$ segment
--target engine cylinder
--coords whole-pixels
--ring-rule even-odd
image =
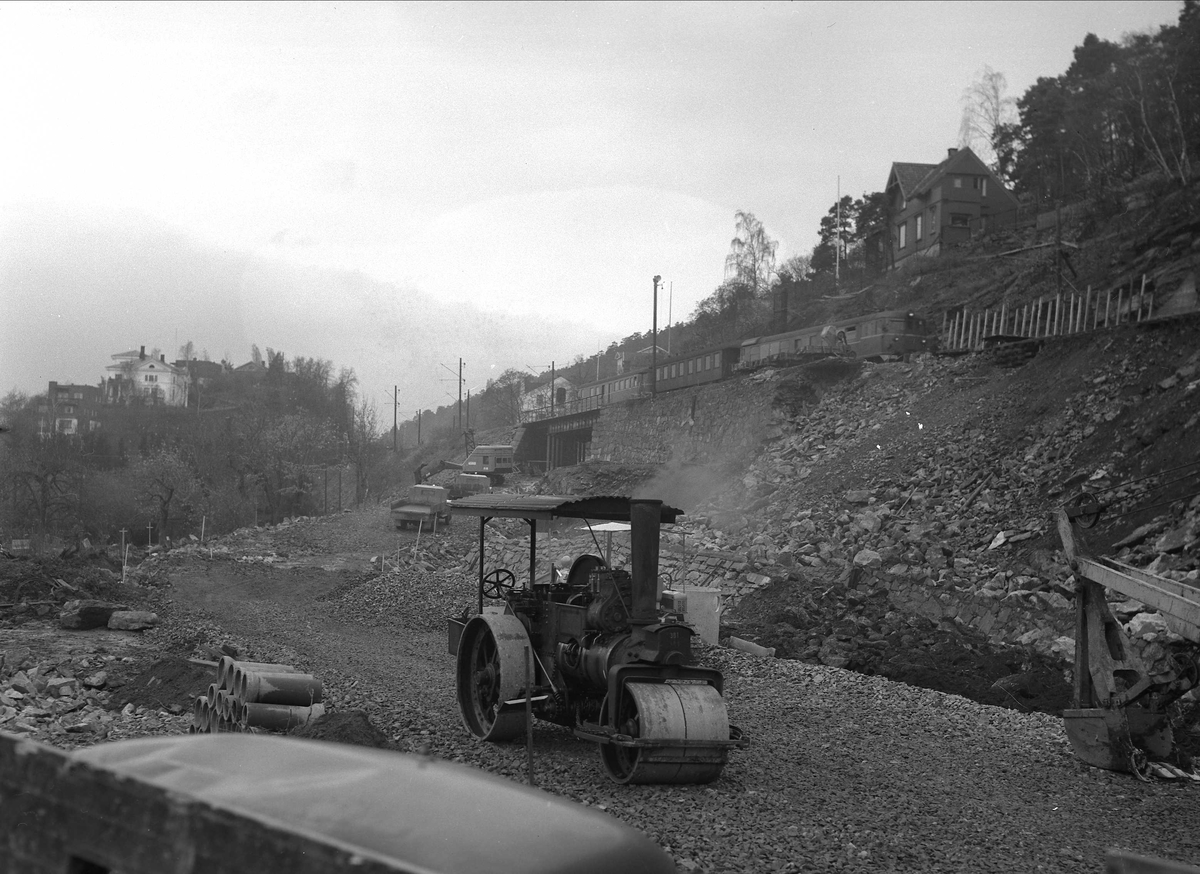
[[[583,640],[559,644],[556,655],[556,660],[561,671],[572,678],[582,681],[596,689],[604,689],[607,685],[609,669],[613,666],[631,661],[629,650],[631,641],[628,633],[603,635],[590,635]]]

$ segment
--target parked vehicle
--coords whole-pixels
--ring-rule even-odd
[[[456,691],[463,724],[477,738],[494,742],[510,741],[527,732],[533,717],[571,728],[577,738],[596,743],[603,768],[615,783],[709,783],[719,778],[732,750],[747,745],[739,729],[729,724],[720,671],[695,665],[692,652],[693,627],[657,607],[660,526],[673,524],[682,512],[657,500],[604,496],[521,496],[492,494],[454,501],[452,512],[480,519],[477,608],[448,618],[448,649],[456,658]],[[629,521],[631,549],[629,569],[610,567],[605,558],[588,553],[575,558],[568,573],[543,578],[535,575],[538,524],[558,520]],[[492,565],[484,551],[486,525],[493,519],[520,519],[529,523],[529,561],[510,568]]]
[[[392,521],[397,529],[403,529],[411,526],[425,530],[436,530],[439,524],[450,525],[449,505],[449,490],[441,486],[421,484],[411,486],[407,497],[392,502],[390,506]]]

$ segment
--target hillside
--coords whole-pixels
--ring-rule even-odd
[[[1004,306],[1010,311],[1060,293],[1065,297],[1093,292],[1144,290],[1155,299],[1155,311],[1170,304],[1186,286],[1187,277],[1195,272],[1200,254],[1200,201],[1197,183],[1181,188],[1150,177],[1113,190],[1100,198],[1073,203],[1061,212],[1061,229],[1055,227],[1056,216],[1052,209],[1013,228],[1003,228],[936,257],[911,259],[899,270],[880,276],[853,278],[837,291],[823,287],[819,296],[806,302],[798,321],[807,324],[895,307],[913,309],[928,315],[940,329],[943,315],[962,308],[973,313]],[[1055,268],[1055,242],[1061,236],[1064,257],[1060,271]],[[1191,299],[1176,303],[1195,305],[1193,277]]]
[[[728,582],[724,632],[774,648],[778,656],[852,669],[965,695],[977,701],[1054,713],[1069,705],[1073,583],[1049,514],[1086,487],[1109,507],[1089,536],[1095,550],[1197,585],[1200,548],[1200,315],[1182,315],[962,356],[926,356],[909,362],[825,364],[762,371],[752,378],[774,382],[774,419],[753,456],[705,464],[680,456],[664,467],[600,464],[555,471],[539,487],[548,492],[641,490],[675,501],[688,512],[682,538],[691,548],[745,557],[747,574],[762,582],[752,594]],[[1135,208],[1098,227],[1093,216],[1077,214],[1075,268],[1123,281],[1145,272],[1163,303],[1197,267],[1200,233],[1194,203],[1175,195],[1154,211]],[[1034,236],[989,241],[881,284],[871,305],[946,305],[952,298],[977,307],[1035,299],[1054,278],[1042,262],[1019,267],[988,250],[1039,243]],[[1116,603],[1115,611],[1135,634],[1135,646],[1156,672],[1168,669],[1170,655],[1188,649],[1140,604]],[[1012,615],[1005,628],[979,619],[989,602]]]

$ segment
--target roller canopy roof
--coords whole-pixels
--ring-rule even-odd
[[[561,518],[596,519],[608,521],[630,521],[633,499],[622,496],[571,496],[487,494],[464,497],[449,503],[451,514],[486,517],[505,517],[542,520]],[[684,511],[664,504],[660,506],[660,524],[673,524]]]

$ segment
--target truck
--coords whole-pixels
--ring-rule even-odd
[[[441,486],[424,484],[416,484],[411,486],[407,497],[398,499],[391,503],[390,510],[393,523],[398,530],[410,527],[436,531],[439,524],[450,525],[450,518],[448,506],[449,490]]]

